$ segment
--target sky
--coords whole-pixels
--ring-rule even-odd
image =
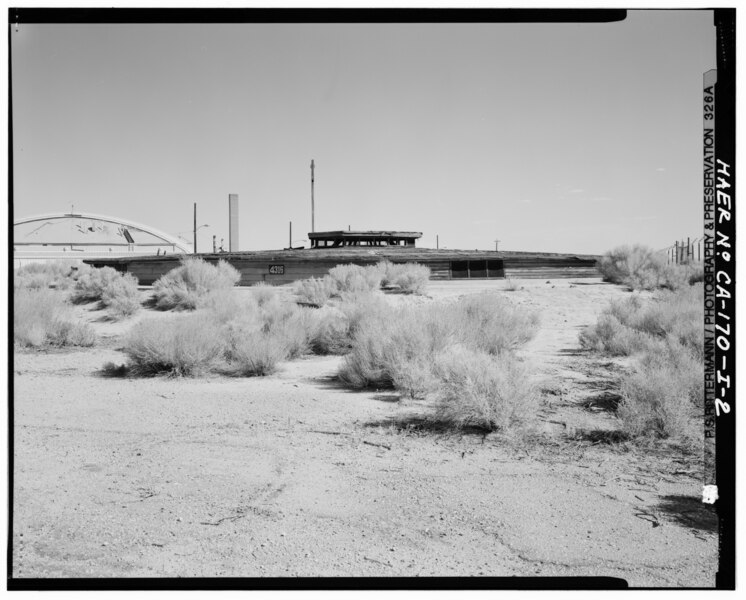
[[[194,202],[199,215],[198,250],[211,250],[213,234],[228,245],[228,194],[240,196],[240,250],[274,249],[288,246],[288,223],[293,222],[293,246],[306,244],[311,225],[310,161],[315,160],[315,230],[381,229],[423,232],[419,245],[468,249],[505,250],[600,254],[620,244],[642,243],[659,250],[682,238],[702,236],[701,93],[703,72],[715,67],[715,32],[710,11],[629,11],[626,21],[606,24],[368,24],[22,25],[11,33],[13,125],[14,218],[68,211],[102,214],[139,222],[191,241]]]

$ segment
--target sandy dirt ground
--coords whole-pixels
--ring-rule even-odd
[[[521,280],[517,291],[506,291],[504,282],[432,282],[425,303],[490,289],[541,313],[539,335],[520,352],[535,368],[545,394],[537,443],[519,444],[495,435],[442,433],[409,426],[427,407],[402,401],[392,391],[349,391],[333,380],[340,357],[311,357],[284,364],[278,374],[262,378],[181,378],[115,379],[103,377],[101,367],[108,361],[125,363],[119,337],[138,319],[171,315],[147,310],[125,323],[106,323],[92,306],[76,307],[103,337],[97,346],[87,350],[15,353],[14,460],[12,577],[41,577],[544,576],[610,576],[624,579],[632,586],[713,587],[717,565],[717,519],[700,500],[702,484],[700,463],[668,446],[642,450],[628,444],[606,444],[618,427],[612,412],[614,381],[625,361],[594,358],[580,350],[576,336],[610,300],[627,294],[620,287],[593,280]],[[391,295],[392,302],[412,301]]]

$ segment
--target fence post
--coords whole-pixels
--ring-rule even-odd
[[[678,264],[678,258],[679,252],[678,245],[678,241],[676,241],[675,244],[675,259],[674,263],[677,264]]]

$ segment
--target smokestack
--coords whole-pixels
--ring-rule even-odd
[[[238,210],[238,194],[229,194],[229,252],[237,252],[239,248],[238,229],[238,223],[239,219]]]

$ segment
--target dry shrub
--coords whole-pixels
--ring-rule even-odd
[[[24,288],[39,289],[52,287],[62,290],[68,289],[74,285],[76,280],[80,274],[87,271],[90,267],[78,261],[60,261],[29,263],[15,270],[14,275],[14,288]]]
[[[384,287],[395,287],[403,292],[420,294],[424,292],[428,284],[431,272],[427,266],[415,263],[395,263],[385,260],[374,266],[368,268],[377,270],[380,276],[380,285]]]
[[[309,338],[310,349],[314,354],[325,355],[341,355],[347,353],[351,347],[350,323],[344,312],[335,307],[323,307],[312,313],[309,327],[310,331]]]
[[[540,395],[532,381],[530,371],[510,354],[503,354],[497,357],[460,346],[452,346],[437,356],[435,365],[439,378],[439,384],[434,417],[437,422],[459,428],[471,426],[489,430],[511,431],[526,428],[536,417]]]
[[[180,266],[163,275],[152,285],[157,308],[164,309],[192,310],[205,304],[211,294],[224,294],[238,283],[240,279],[240,273],[233,267],[225,261],[218,261],[217,265],[213,265],[199,258],[184,258]]]
[[[14,341],[22,346],[32,347],[55,346],[92,346],[95,342],[95,334],[89,324],[75,321],[72,308],[66,301],[62,293],[46,289],[19,288],[14,291]]]
[[[261,330],[245,329],[238,323],[234,322],[227,327],[227,346],[225,355],[228,365],[227,372],[235,376],[261,376],[275,373],[278,363],[287,357],[287,348],[284,340],[278,336]]]
[[[632,437],[672,438],[695,439],[701,412],[701,405],[704,394],[703,364],[689,352],[686,347],[674,340],[667,343],[662,351],[650,352],[643,354],[633,372],[622,379],[621,386],[622,399],[617,410],[617,415],[621,420],[625,431]]]
[[[76,281],[72,296],[74,302],[83,302],[100,301],[103,306],[107,308],[111,317],[115,319],[120,319],[136,313],[141,306],[138,288],[138,279],[130,273],[121,273],[109,267],[102,268],[91,268],[80,273]]]
[[[597,266],[603,277],[607,281],[624,285],[633,290],[647,290],[664,289],[677,290],[687,285],[698,281],[698,269],[685,265],[667,264],[666,258],[648,247],[640,245],[618,247],[608,252],[598,261]]]
[[[612,356],[627,356],[644,351],[652,346],[656,342],[649,336],[622,324],[615,315],[602,313],[595,324],[587,327],[580,333],[579,340],[583,348]]]
[[[670,338],[684,345],[696,357],[702,359],[704,355],[704,339],[702,319],[703,309],[703,286],[698,284],[681,288],[677,291],[659,291],[652,299],[646,300],[638,296],[633,296],[624,300],[612,302],[600,315],[597,323],[585,329],[580,336],[580,342],[583,347],[612,355],[629,355],[653,349]]]
[[[336,292],[338,288],[333,280],[327,276],[320,278],[312,278],[294,282],[294,291],[300,301],[309,304],[319,307],[325,305]]]
[[[330,270],[328,276],[336,287],[336,296],[345,293],[361,293],[374,291],[379,289],[381,284],[381,274],[376,268],[368,268],[352,264],[345,264],[336,266]]]
[[[165,320],[154,320],[142,321],[134,326],[127,337],[123,348],[130,361],[129,370],[136,375],[154,375],[164,373],[174,375],[192,376],[201,374],[207,371],[219,361],[225,348],[225,340],[215,320],[207,313],[200,312]]]
[[[278,297],[277,289],[272,286],[263,282],[261,282],[251,286],[249,289],[254,298],[259,306],[263,306],[268,303],[277,301]]]
[[[432,370],[436,356],[450,346],[460,345],[473,350],[495,355],[508,352],[535,335],[537,324],[535,315],[524,313],[494,295],[479,295],[448,304],[433,304],[426,306],[381,309],[374,313],[366,312],[352,335],[352,348],[339,372],[340,379],[353,387],[395,387],[411,397],[423,397],[432,391],[435,374]]]
[[[460,340],[466,345],[490,354],[498,354],[506,350],[514,349],[532,339],[538,330],[539,324],[538,315],[534,312],[517,307],[505,299],[493,293],[483,293],[461,298],[454,306],[458,312],[456,324]]]
[[[73,302],[89,302],[101,300],[104,290],[115,284],[116,281],[121,278],[121,273],[110,267],[103,267],[101,268],[92,268],[78,277],[72,296]]]
[[[138,288],[138,279],[130,273],[126,273],[121,276],[111,281],[107,287],[102,291],[101,298],[102,304],[107,308],[110,315],[115,319],[121,319],[132,315],[139,311],[141,307],[140,296]]]

